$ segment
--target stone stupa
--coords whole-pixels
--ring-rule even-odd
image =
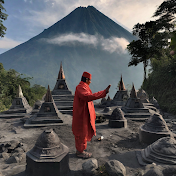
[[[5,111],[0,114],[0,117],[10,118],[17,117],[24,117],[24,116],[32,111],[32,108],[28,103],[26,99],[23,95],[22,90],[20,85],[19,85],[17,90],[16,97],[13,99],[12,104],[9,110]]]
[[[25,172],[27,175],[34,176],[65,176],[69,175],[69,170],[70,172],[69,165],[69,148],[60,142],[60,140],[56,133],[51,129],[49,130],[45,130],[38,138],[35,145],[31,150],[27,152],[26,157],[26,161],[27,163]]]
[[[74,95],[72,95],[72,93],[69,89],[67,85],[63,69],[62,64],[62,62],[61,61],[60,68],[58,76],[57,81],[53,90],[52,93],[53,98],[56,105],[59,111],[64,114],[68,114],[72,115],[73,107],[73,103]]]
[[[130,97],[126,102],[125,106],[121,106],[123,107],[121,108],[124,112],[125,113],[125,117],[137,118],[141,119],[142,118],[148,118],[150,116],[149,109],[144,107],[143,103],[141,102],[140,98],[137,98],[137,94],[133,83],[132,91],[131,89]]]
[[[122,76],[121,74],[121,79],[119,85],[119,89],[116,93],[113,99],[114,104],[121,106],[124,105],[124,104],[127,100],[129,96],[128,97],[128,92],[125,87],[122,77]]]
[[[31,111],[31,115],[38,113],[40,109],[42,104],[44,101],[42,100],[37,100],[34,105],[33,108],[32,113]]]
[[[139,89],[137,92],[137,97],[140,98],[141,102],[144,103],[149,103],[149,97],[147,93],[142,89]]]
[[[48,89],[45,98],[45,100],[41,106],[41,107],[38,113],[35,114],[28,119],[24,125],[24,127],[37,127],[44,126],[57,125],[61,125],[59,124],[64,122],[63,121],[64,117],[62,113],[60,113],[56,106],[54,101],[53,100],[52,95],[50,91],[49,85],[48,84]]]
[[[109,127],[118,128],[123,128],[121,127],[126,128],[127,126],[127,121],[123,114],[123,113],[120,108],[115,108],[112,113],[109,120],[109,125],[108,123]]]
[[[159,164],[172,165],[176,165],[176,141],[174,138],[170,137],[164,137],[159,139],[150,145],[146,148],[141,150],[142,151],[136,152],[137,156],[137,157],[139,164],[143,165],[148,164],[154,163]]]
[[[165,137],[171,136],[173,134],[169,129],[165,121],[161,115],[157,113],[151,115],[147,122],[139,128],[139,136],[140,142],[150,144],[154,142],[160,138]]]

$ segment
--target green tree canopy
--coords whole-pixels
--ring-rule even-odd
[[[36,100],[41,99],[46,92],[46,88],[42,86],[36,84],[31,87],[30,88],[30,84],[29,80],[33,78],[28,77],[24,77],[24,76],[13,69],[11,69],[7,71],[4,68],[2,63],[0,63],[0,111],[3,111],[9,108],[11,104],[13,99],[15,98],[18,87],[18,85],[20,85],[22,89],[23,93],[27,100],[30,105],[33,106]]]
[[[169,42],[173,34],[175,25],[176,2],[175,0],[174,0],[166,0],[158,7],[153,17],[159,17],[157,20],[153,21],[147,22],[144,24],[136,24],[133,29],[133,35],[137,36],[139,39],[135,41],[132,41],[127,47],[127,49],[132,56],[128,66],[137,65],[142,62],[144,66],[144,81],[146,78],[146,68],[150,59],[154,57],[158,59],[164,54],[166,48],[169,48],[170,43]]]
[[[167,30],[171,31],[174,30],[175,21],[176,7],[176,1],[174,0],[167,0],[165,1],[158,7],[153,16],[154,17],[159,17],[159,19],[155,20],[159,23],[157,24],[160,24],[160,28],[163,30]]]
[[[160,28],[158,28],[158,25],[156,21],[149,21],[151,22],[147,22],[144,24],[136,24],[133,28],[133,35],[137,36],[138,38],[139,39],[135,41],[133,40],[127,47],[128,52],[132,55],[131,59],[128,65],[128,66],[132,66],[132,65],[136,66],[140,63],[142,62],[144,67],[144,81],[146,78],[146,68],[148,65],[148,60],[157,55],[158,57],[162,55],[161,54],[163,46],[167,46],[168,44],[167,40],[163,40],[165,39],[165,33],[159,33]]]

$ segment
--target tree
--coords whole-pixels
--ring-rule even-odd
[[[174,0],[167,0],[163,2],[157,9],[153,16],[154,17],[159,17],[159,19],[155,20],[159,23],[157,24],[160,24],[160,28],[163,30],[167,30],[172,31],[174,30],[175,21],[176,7],[176,1]]]
[[[0,0],[0,37],[4,37],[6,29],[8,29],[3,25],[3,21],[6,20],[8,15],[2,12],[3,10],[6,11],[2,4],[4,4],[4,0]]]
[[[132,66],[132,65],[136,66],[141,62],[143,63],[144,71],[144,81],[146,78],[146,68],[148,65],[148,60],[155,56],[161,56],[161,53],[163,46],[167,46],[168,45],[166,40],[162,40],[165,36],[164,32],[163,34],[159,33],[159,30],[157,22],[153,21],[149,21],[151,22],[147,22],[144,24],[136,24],[133,28],[133,35],[137,36],[138,38],[138,40],[133,40],[127,47],[128,52],[132,55],[131,59],[128,65],[128,66]]]
[[[142,62],[144,66],[144,81],[146,78],[146,68],[148,64],[148,61],[154,57],[158,59],[162,56],[165,51],[166,47],[167,49],[169,48],[169,44],[168,39],[172,39],[171,38],[174,33],[175,22],[176,6],[176,1],[174,0],[166,0],[159,6],[153,16],[154,17],[159,17],[157,20],[153,21],[147,22],[144,24],[136,24],[133,29],[133,35],[137,36],[139,39],[135,41],[132,41],[127,47],[128,50],[132,57],[128,65],[128,66],[135,65],[135,66]]]

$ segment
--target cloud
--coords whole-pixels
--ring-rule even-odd
[[[124,53],[125,51],[126,53],[126,48],[129,43],[126,39],[122,38],[117,38],[113,37],[109,39],[106,39],[102,38],[101,41],[103,43],[101,43],[103,50],[106,50],[110,52],[111,53],[115,52],[119,52],[119,51]]]
[[[5,37],[1,39],[0,42],[0,49],[9,49],[14,47],[22,43],[23,42],[13,40],[6,37]]]
[[[80,43],[86,45],[91,45],[94,47],[100,46],[102,50],[105,50],[111,53],[116,52],[123,52],[124,54],[126,48],[129,43],[126,39],[122,38],[111,37],[111,38],[106,39],[102,36],[96,35],[89,35],[84,33],[76,34],[71,33],[69,34],[62,35],[51,39],[45,39],[47,38],[39,39],[43,42],[46,42],[52,44],[63,46],[77,45]]]

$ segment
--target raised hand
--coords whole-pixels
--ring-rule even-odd
[[[106,90],[106,93],[109,93],[109,90],[111,86],[111,84],[109,85],[108,86],[105,90]]]

